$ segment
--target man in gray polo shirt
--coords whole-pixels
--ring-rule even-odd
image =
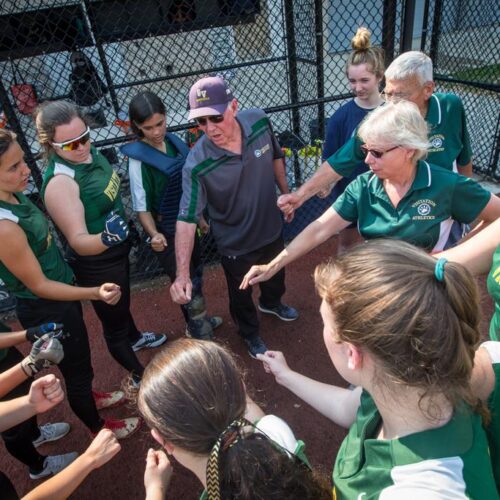
[[[272,131],[270,120],[262,110],[254,109],[238,112],[238,104],[223,79],[218,77],[207,77],[196,82],[190,90],[189,99],[190,110],[189,119],[196,119],[204,134],[190,152],[183,169],[183,193],[180,205],[176,233],[177,278],[171,287],[172,299],[178,303],[187,303],[191,297],[191,282],[189,276],[189,264],[197,222],[203,209],[207,207],[211,223],[211,230],[219,251],[228,287],[230,312],[252,356],[268,350],[259,334],[259,323],[251,291],[238,289],[243,277],[252,265],[267,262],[283,249],[281,214],[276,204],[276,183],[283,194],[288,192],[283,165],[283,153]],[[258,307],[261,312],[272,314],[285,321],[297,320],[298,311],[280,302],[285,290],[284,273],[280,273],[262,286]]]

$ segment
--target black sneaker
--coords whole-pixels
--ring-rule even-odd
[[[264,354],[268,349],[263,340],[260,336],[256,335],[250,339],[243,339],[247,345],[249,354],[252,358],[257,359],[257,354]]]
[[[258,303],[258,309],[262,312],[267,314],[271,314],[276,316],[283,321],[293,321],[297,319],[299,315],[296,309],[285,304],[280,304],[273,308],[267,308]]]

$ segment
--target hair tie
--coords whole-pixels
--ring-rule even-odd
[[[435,277],[439,282],[443,282],[444,278],[445,266],[448,261],[446,258],[439,258],[436,263],[435,266],[434,273]]]
[[[224,451],[228,448],[232,446],[238,441],[240,436],[239,432],[244,426],[251,425],[244,417],[233,421],[226,427],[219,436],[210,453],[209,459],[207,463],[206,475],[207,483],[207,492],[209,500],[221,500],[219,470],[219,458],[220,450]]]

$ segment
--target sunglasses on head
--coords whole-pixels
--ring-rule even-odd
[[[365,144],[360,147],[366,156],[369,152],[374,158],[379,159],[385,154],[389,152],[394,150],[401,146],[395,146],[391,148],[384,151],[381,151],[368,148]]]
[[[224,119],[224,114],[219,114],[221,115],[215,115],[211,116],[201,117],[195,119],[198,125],[204,126],[207,124],[207,120],[215,124],[221,123]]]
[[[90,129],[87,127],[86,131],[79,136],[75,138],[68,141],[62,142],[60,143],[52,142],[52,145],[60,148],[65,151],[73,151],[78,148],[80,144],[85,145],[90,139]]]

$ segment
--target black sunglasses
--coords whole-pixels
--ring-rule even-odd
[[[398,145],[384,151],[381,151],[368,148],[365,144],[360,147],[366,156],[369,152],[374,158],[379,159],[385,154],[396,149],[401,146]]]
[[[206,126],[207,122],[207,120],[215,124],[221,123],[224,119],[224,114],[219,114],[221,115],[216,115],[204,117],[200,117],[195,119],[198,125],[205,126]]]

